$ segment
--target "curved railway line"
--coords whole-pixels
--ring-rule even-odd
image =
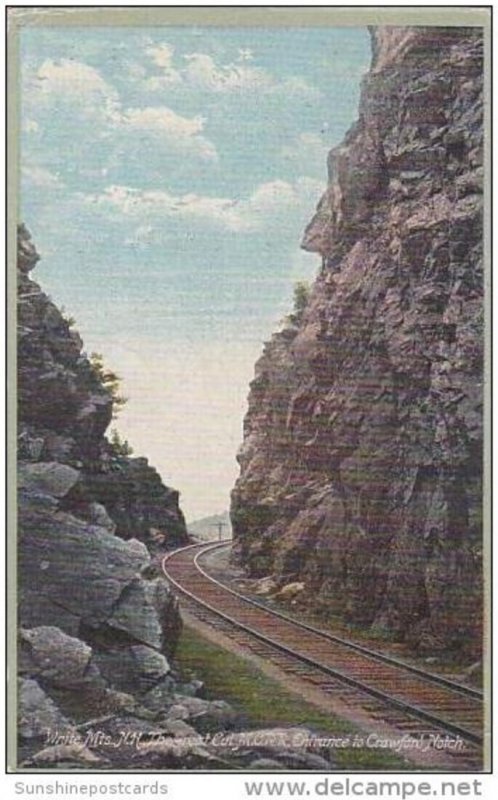
[[[246,649],[278,666],[287,674],[297,677],[329,697],[335,695],[348,703],[368,711],[371,716],[414,738],[450,736],[465,743],[458,753],[452,752],[465,766],[477,767],[482,757],[483,725],[483,697],[480,691],[411,665],[348,640],[335,636],[276,611],[228,587],[208,574],[200,563],[203,556],[218,548],[229,546],[230,542],[187,546],[165,556],[162,563],[164,574],[180,593],[183,605],[199,620],[217,629]]]

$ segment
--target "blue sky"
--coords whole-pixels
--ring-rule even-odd
[[[300,239],[326,184],[326,156],[356,118],[360,81],[371,59],[367,29],[341,28],[285,28],[279,29],[166,27],[144,28],[42,28],[24,28],[21,39],[22,76],[21,117],[22,215],[43,258],[35,274],[47,292],[75,318],[87,351],[103,352],[106,362],[121,374],[128,402],[116,426],[159,470],[164,480],[181,491],[183,508],[190,519],[224,510],[237,472],[235,455],[241,440],[248,385],[261,347],[290,307],[294,281],[313,277],[319,265],[316,258],[299,250]]]

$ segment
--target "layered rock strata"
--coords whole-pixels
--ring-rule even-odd
[[[302,582],[301,602],[409,643],[425,652],[454,651],[466,658],[478,657],[481,643],[481,609],[483,386],[483,43],[480,29],[388,27],[372,30],[373,55],[371,68],[362,84],[359,117],[341,144],[329,153],[327,189],[304,235],[303,248],[321,254],[323,263],[304,312],[271,338],[256,366],[239,458],[241,473],[231,497],[235,559],[253,576],[273,576],[279,584]]]

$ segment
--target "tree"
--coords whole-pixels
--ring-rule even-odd
[[[311,292],[311,288],[309,283],[305,281],[300,281],[295,283],[294,287],[293,310],[291,314],[287,315],[286,321],[296,325],[301,321],[305,309],[309,300]]]
[[[128,440],[122,438],[119,432],[116,428],[112,428],[111,431],[110,443],[116,455],[125,457],[130,456],[134,453],[133,448],[129,444]]]
[[[65,306],[63,304],[60,308],[60,312],[63,319],[65,321],[69,328],[73,327],[76,323],[76,319],[72,316],[68,315],[66,312]]]
[[[95,352],[91,352],[89,360],[94,371],[102,383],[104,387],[111,395],[113,403],[113,414],[112,418],[116,419],[121,408],[128,402],[128,398],[124,397],[119,393],[121,381],[121,377],[113,371],[105,367],[102,354]]]

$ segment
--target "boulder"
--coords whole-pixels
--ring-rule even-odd
[[[114,534],[116,530],[116,525],[109,515],[105,507],[101,504],[96,502],[91,502],[85,512],[85,517],[91,523],[108,531],[109,533]]]
[[[272,772],[281,770],[285,769],[285,765],[281,762],[275,759],[267,758],[258,758],[250,762],[248,766],[250,770],[258,770],[266,772]]]
[[[292,600],[305,590],[305,586],[304,582],[293,582],[285,585],[279,590],[275,596],[278,600],[287,601]]]
[[[274,576],[267,576],[257,580],[254,584],[253,589],[256,595],[269,595],[275,593],[278,589],[279,584],[278,583]]]
[[[88,674],[92,652],[91,648],[79,639],[69,636],[55,626],[42,626],[31,629],[21,629],[20,634],[21,645],[20,666],[21,671],[52,685],[65,688],[82,686],[89,678]]]
[[[156,683],[167,675],[170,670],[170,667],[165,656],[152,648],[142,645],[137,645],[130,648],[133,657],[137,666],[137,670],[140,676],[140,681],[149,686]]]
[[[164,604],[168,605],[171,600],[169,589],[163,580],[147,581],[137,579],[129,584],[121,595],[114,611],[109,620],[109,626],[125,631],[135,639],[158,650],[163,648],[163,630],[159,614],[151,614],[151,608],[156,609],[156,601],[159,605],[158,595],[162,593],[164,597]]]
[[[61,464],[57,462],[38,462],[34,463],[20,463],[18,471],[18,487],[25,490],[42,494],[47,494],[57,498],[61,498],[65,497],[78,481],[80,477],[79,471],[65,464]]]
[[[45,738],[52,733],[72,735],[77,735],[74,726],[62,713],[51,698],[45,693],[36,680],[32,679],[20,679],[18,693],[18,732],[20,737],[27,740]]]
[[[193,679],[187,683],[182,683],[178,685],[179,692],[183,695],[198,697],[204,699],[205,691],[205,685],[203,681],[197,679]]]
[[[36,461],[40,460],[45,444],[45,439],[43,435],[37,435],[36,433],[32,433],[27,426],[21,425],[18,437],[18,456],[19,460]]]
[[[174,719],[172,720],[165,720],[161,726],[161,730],[167,735],[173,736],[175,738],[181,738],[183,739],[188,738],[192,740],[202,741],[202,736],[191,726],[179,719]]]
[[[145,769],[160,770],[166,769],[187,771],[196,770],[213,770],[234,769],[234,762],[221,758],[211,749],[199,742],[198,737],[190,738],[171,738],[151,742],[140,746],[132,758],[132,765],[141,770]]]
[[[173,678],[168,675],[151,689],[141,696],[141,703],[147,709],[157,715],[167,715],[169,709],[175,702],[174,698],[179,688]]]
[[[326,758],[316,751],[325,751],[318,741],[317,737],[308,729],[296,727],[288,728],[273,728],[231,732],[216,742],[216,749],[222,757],[227,757],[231,751],[243,764],[251,764],[260,759],[268,759],[279,764],[280,768],[323,770],[329,770],[336,766],[333,760]]]
[[[17,241],[18,252],[17,261],[18,270],[23,274],[29,273],[36,265],[40,257],[31,239],[31,235],[24,224],[18,226]]]
[[[27,767],[32,766],[64,768],[70,766],[92,769],[102,768],[107,762],[102,756],[96,754],[90,749],[82,744],[76,744],[57,745],[45,748],[33,754],[22,766]]]
[[[185,696],[176,693],[173,698],[173,703],[166,713],[166,721],[181,720],[193,725],[197,730],[205,732],[232,727],[237,719],[237,715],[231,706],[223,700],[209,701],[197,697]]]
[[[44,508],[36,508],[19,514],[20,546],[20,583],[21,617],[25,627],[36,627],[48,623],[57,625],[57,620],[64,616],[64,623],[59,626],[70,635],[78,635],[80,622],[95,629],[111,618],[124,590],[138,579],[140,572],[150,561],[146,548],[138,543],[129,544],[112,535],[105,529],[92,525],[70,514],[62,512],[54,514]],[[73,618],[73,623],[69,626],[65,612]],[[155,617],[155,609],[149,606],[149,613]]]
[[[107,682],[122,691],[142,694],[147,692],[169,674],[170,668],[168,662],[163,654],[147,646],[128,644],[130,645],[113,648],[109,647],[105,650],[97,652],[95,656],[95,662],[100,672]]]

